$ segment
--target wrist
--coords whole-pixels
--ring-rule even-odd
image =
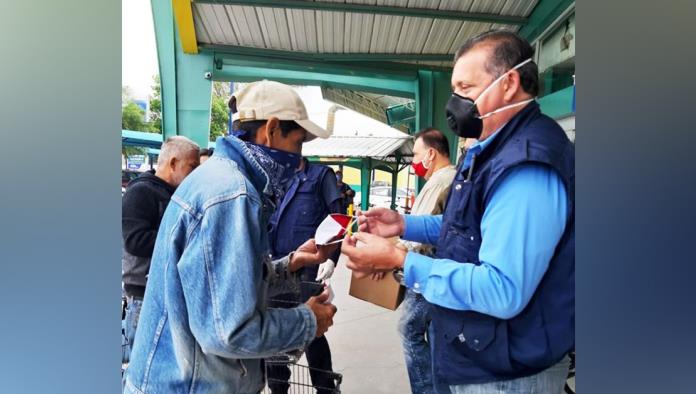
[[[291,252],[288,256],[288,269],[290,272],[294,272],[298,270],[304,266],[304,265],[301,259],[301,255],[299,255],[295,252]]]
[[[404,265],[407,253],[407,251],[399,248],[395,248],[395,260],[393,268],[396,269],[403,270]]]

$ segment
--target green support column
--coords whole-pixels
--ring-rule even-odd
[[[365,211],[369,209],[369,198],[371,178],[372,165],[371,164],[371,158],[362,158],[361,163],[361,209]]]
[[[209,53],[201,53],[193,55],[184,54],[176,25],[171,1],[152,1],[152,7],[156,38],[161,85],[162,109],[162,126],[164,139],[176,135],[188,136],[202,147],[207,147],[209,139],[210,113],[212,86],[212,80],[205,78],[206,73],[213,71],[213,55]]]
[[[171,1],[157,1],[153,0],[151,3],[156,41],[161,88],[162,114],[162,130],[165,138],[176,135],[177,124],[176,123],[176,62],[175,55],[176,51],[175,38],[176,33],[174,19],[173,10]]]
[[[451,73],[438,71],[426,70],[419,70],[416,88],[416,126],[418,130],[428,127],[434,127],[443,132],[448,139],[450,147],[450,160],[454,163],[456,160],[456,156],[458,141],[458,136],[451,132],[447,124],[445,109],[447,102],[451,95]],[[416,189],[419,193],[424,183],[424,178],[416,177]]]
[[[212,80],[205,77],[206,73],[213,70],[213,56],[201,53],[194,55],[184,54],[177,39],[177,134],[185,136],[190,138],[202,147],[207,147],[210,134],[211,102],[212,92]]]

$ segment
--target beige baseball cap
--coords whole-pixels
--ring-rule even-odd
[[[248,121],[257,120],[266,120],[272,117],[276,117],[280,120],[293,120],[308,132],[306,141],[312,140],[316,137],[327,138],[332,134],[309,119],[305,105],[295,90],[290,86],[274,81],[263,80],[251,83],[239,91],[235,92],[230,99],[229,107],[236,111],[232,116],[232,120]]]

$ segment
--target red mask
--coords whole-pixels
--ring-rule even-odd
[[[423,178],[425,177],[430,167],[430,165],[426,166],[424,165],[425,159],[424,159],[419,162],[412,162],[412,166],[416,175]]]

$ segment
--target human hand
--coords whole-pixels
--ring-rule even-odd
[[[291,273],[305,266],[318,264],[327,260],[329,256],[333,254],[339,246],[339,244],[323,245],[317,246],[314,239],[309,239],[294,252],[289,263],[289,269]]]
[[[404,249],[398,247],[388,240],[377,235],[366,233],[357,233],[352,236],[345,238],[342,245],[342,252],[348,259],[346,266],[353,271],[357,278],[364,277],[375,272],[386,271],[402,267],[407,253]],[[364,244],[357,248],[357,240]]]
[[[358,231],[374,234],[386,238],[396,236],[400,236],[404,230],[404,222],[403,217],[397,212],[384,207],[371,208],[368,212],[357,211],[358,227]]]
[[[319,282],[330,278],[334,271],[335,265],[334,260],[328,259],[318,267],[318,272],[315,281]]]
[[[318,296],[312,297],[304,304],[312,311],[316,319],[317,326],[316,337],[320,337],[326,333],[329,327],[333,325],[333,318],[338,309],[333,304],[327,303],[330,295],[327,289]]]
[[[385,277],[386,273],[385,271],[380,271],[378,272],[373,272],[370,276],[373,281],[379,281],[383,279]]]

